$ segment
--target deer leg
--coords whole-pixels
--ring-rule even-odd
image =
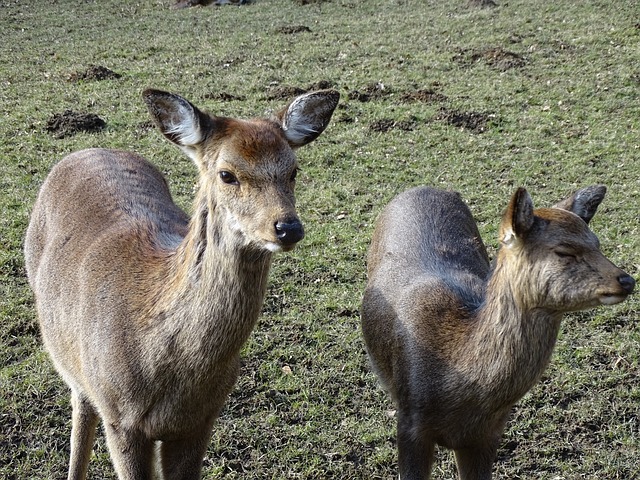
[[[208,428],[206,432],[198,438],[193,438],[170,441],[161,441],[159,449],[159,459],[164,480],[196,480],[200,479],[203,461],[210,439],[210,431]]]
[[[155,475],[153,462],[154,450],[154,442],[146,437],[140,432],[125,430],[119,424],[105,422],[105,430],[108,448],[119,480],[153,480]]]
[[[429,478],[434,456],[435,443],[421,433],[414,423],[410,414],[401,413],[399,409],[398,413],[397,438],[399,473],[401,480],[425,480]]]
[[[485,445],[474,448],[459,449],[455,451],[455,455],[459,476],[461,480],[490,480],[492,476],[492,469],[497,451],[497,444],[490,443],[489,445]]]
[[[99,418],[89,400],[80,393],[72,390],[71,398],[72,412],[71,451],[68,476],[68,480],[83,480],[86,478],[88,467],[96,430]]]

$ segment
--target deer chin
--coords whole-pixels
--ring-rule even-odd
[[[282,245],[276,242],[266,241],[264,241],[263,246],[265,249],[273,253],[277,253],[283,251],[283,249]]]
[[[605,305],[613,305],[621,302],[625,300],[627,296],[628,295],[612,294],[603,294],[598,297],[600,304]]]
[[[268,241],[264,240],[263,243],[264,248],[272,253],[288,252],[294,249],[297,244],[286,245],[278,242]]]

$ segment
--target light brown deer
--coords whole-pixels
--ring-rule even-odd
[[[397,443],[401,480],[429,479],[436,444],[454,450],[460,479],[489,480],[499,442],[512,406],[536,383],[549,363],[564,312],[621,302],[634,290],[635,280],[610,262],[599,250],[599,241],[587,225],[605,195],[605,186],[593,186],[580,190],[552,208],[534,210],[530,196],[523,188],[516,190],[503,217],[499,232],[501,245],[493,270],[471,213],[458,194],[426,187],[413,189],[399,195],[385,209],[376,224],[368,260],[368,284],[364,295],[361,316],[364,337],[372,366],[397,406]]]
[[[35,295],[43,341],[55,365],[72,390],[73,417],[69,479],[85,479],[97,422],[102,418],[109,450],[120,480],[198,479],[214,423],[239,374],[239,351],[255,325],[262,306],[273,252],[291,250],[305,233],[295,210],[294,187],[298,164],[293,150],[314,140],[325,129],[338,102],[339,93],[329,90],[303,94],[270,118],[243,120],[206,115],[182,97],[157,90],[147,90],[142,95],[160,131],[193,159],[200,173],[191,219],[175,205],[160,170],[138,155],[120,151],[90,149],[71,154],[53,168],[39,193],[25,239],[27,273]]]

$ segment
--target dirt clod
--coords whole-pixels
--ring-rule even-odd
[[[505,50],[499,47],[492,47],[478,51],[463,51],[454,57],[454,60],[465,65],[469,65],[481,61],[490,66],[499,70],[504,71],[514,68],[522,68],[526,63],[524,57],[516,53]]]
[[[400,97],[400,101],[406,103],[422,102],[423,103],[440,103],[446,101],[447,97],[430,89],[421,89],[415,91],[403,93]]]
[[[443,122],[452,126],[459,127],[474,133],[481,133],[486,130],[490,115],[482,112],[464,112],[457,110],[450,110],[445,108],[441,108],[439,113],[436,115],[435,120]]]
[[[106,122],[95,114],[87,113],[75,112],[71,110],[65,110],[63,113],[54,115],[47,120],[46,131],[53,133],[55,137],[60,139],[71,136],[79,132],[97,132],[101,130],[106,126]]]
[[[244,101],[245,97],[232,94],[225,92],[220,92],[216,93],[209,93],[204,95],[204,98],[209,99],[222,101],[226,102],[231,101]]]
[[[397,129],[405,131],[413,131],[416,126],[416,120],[406,120],[398,121],[391,119],[381,119],[374,122],[369,125],[369,129],[374,132],[385,133],[394,129]]]
[[[377,82],[368,85],[360,90],[352,90],[348,95],[349,100],[357,100],[361,102],[367,102],[380,99],[391,94],[391,90],[381,82]]]
[[[333,83],[327,80],[321,80],[314,83],[305,88],[291,86],[279,85],[269,88],[267,95],[267,100],[288,100],[300,95],[310,92],[318,90],[328,89],[333,87]]]
[[[286,26],[282,26],[275,31],[278,33],[287,35],[300,33],[305,32],[311,32],[311,29],[309,27],[302,25],[290,25]]]
[[[68,77],[68,81],[73,82],[86,81],[84,80],[93,81],[97,81],[121,78],[122,75],[115,72],[106,67],[98,65],[91,65],[84,71],[71,73]]]
[[[497,7],[497,4],[492,0],[469,0],[468,4],[470,7],[485,8],[490,8]]]

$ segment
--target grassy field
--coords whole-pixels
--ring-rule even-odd
[[[640,126],[640,11],[636,1],[498,0],[495,8],[482,8],[462,0],[441,1],[423,0],[256,0],[252,5],[169,10],[169,1],[61,0],[1,0],[0,5],[0,279],[0,479],[66,479],[70,417],[68,392],[41,346],[32,297],[25,278],[22,241],[36,192],[53,164],[72,151],[94,146],[134,150],[156,163],[166,175],[179,204],[189,211],[196,171],[192,164],[152,127],[139,93],[148,86],[177,92],[213,114],[248,117],[282,106],[298,92],[327,85],[341,91],[341,102],[327,131],[317,142],[301,150],[297,199],[308,236],[294,252],[276,257],[263,315],[243,354],[242,375],[215,429],[205,466],[205,478],[244,479],[392,479],[396,474],[394,409],[369,368],[359,330],[359,304],[365,281],[365,256],[375,218],[392,196],[414,185],[427,184],[460,191],[474,213],[490,251],[495,252],[499,216],[516,186],[527,186],[537,206],[548,206],[577,188],[598,182],[609,186],[607,197],[591,224],[609,257],[633,276],[639,276]],[[618,306],[567,316],[552,363],[541,382],[515,407],[494,468],[497,479],[640,479],[640,333],[637,296]],[[102,434],[98,436],[90,469],[90,478],[115,479]],[[440,450],[434,479],[453,479],[455,470],[451,453]],[[94,131],[75,131],[84,124]]]

